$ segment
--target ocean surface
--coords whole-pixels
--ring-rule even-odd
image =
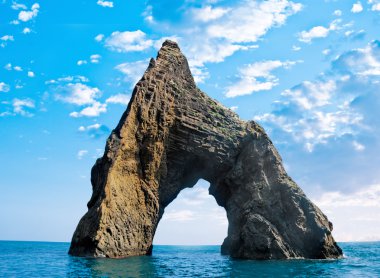
[[[123,259],[91,259],[72,257],[67,254],[69,243],[31,242],[0,241],[0,277],[337,277],[380,277],[380,242],[364,243],[342,243],[338,244],[344,249],[345,258],[337,260],[292,260],[270,261],[235,260],[219,254],[220,246],[154,246],[153,256],[134,257]]]

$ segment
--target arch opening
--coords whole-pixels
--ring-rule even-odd
[[[153,245],[221,245],[227,236],[228,222],[225,209],[219,206],[213,196],[209,194],[210,183],[204,179],[200,179],[193,187],[183,189],[178,195],[165,209],[165,211],[158,225],[153,241]]]

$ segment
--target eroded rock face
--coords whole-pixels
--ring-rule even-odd
[[[209,193],[214,196],[218,204],[226,209],[229,224],[228,235],[222,246],[222,253],[238,258],[267,259],[306,258],[337,258],[343,254],[331,235],[332,225],[324,214],[309,200],[298,186],[287,174],[282,165],[281,158],[263,129],[254,121],[246,122],[240,120],[236,114],[210,98],[196,87],[186,59],[175,42],[166,41],[159,52],[156,60],[152,59],[147,70],[135,88],[130,102],[118,125],[108,138],[104,155],[94,165],[91,178],[93,193],[88,205],[88,212],[82,217],[73,236],[69,253],[78,256],[117,258],[151,253],[154,234],[165,209],[176,197],[182,189],[194,186],[200,178],[210,181]]]

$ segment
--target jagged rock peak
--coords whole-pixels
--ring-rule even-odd
[[[339,258],[343,253],[331,235],[332,225],[324,214],[309,200],[298,186],[286,173],[280,156],[262,127],[253,121],[247,122],[240,120],[236,114],[209,97],[196,87],[186,59],[175,42],[165,41],[156,58],[151,60],[145,73],[134,89],[131,100],[118,125],[112,132],[107,141],[104,155],[96,161],[91,173],[93,193],[88,205],[88,211],[81,219],[73,236],[69,253],[78,256],[118,258],[122,257],[151,254],[153,238],[158,224],[167,207],[185,187],[193,187],[200,178],[210,181],[209,192],[220,206],[225,208],[229,224],[227,237],[222,244],[221,252],[237,258],[266,259],[309,258]]]

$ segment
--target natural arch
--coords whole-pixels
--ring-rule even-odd
[[[303,257],[308,258],[340,257],[342,253],[331,235],[332,225],[327,218],[306,196],[285,172],[279,154],[262,128],[253,121],[247,122],[240,120],[236,114],[210,98],[196,87],[186,59],[175,42],[165,41],[156,60],[152,59],[147,70],[135,88],[130,102],[118,125],[112,132],[107,142],[103,157],[98,159],[92,170],[91,180],[93,187],[93,193],[88,205],[89,210],[80,221],[73,237],[69,253],[78,256],[107,257],[120,257],[151,254],[152,242],[158,224],[166,208],[185,187],[192,187],[200,178],[210,182],[210,192],[215,198],[218,204],[226,209],[229,224],[228,235],[222,246],[222,253],[241,258],[271,259]]]
[[[214,197],[210,195],[208,190],[211,184],[204,180],[199,180],[194,187],[183,189],[179,194],[176,199],[167,206],[164,214],[158,225],[153,242],[154,245],[221,245],[224,239],[227,235],[228,223],[225,209],[217,205]],[[154,247],[153,253],[156,251]]]

